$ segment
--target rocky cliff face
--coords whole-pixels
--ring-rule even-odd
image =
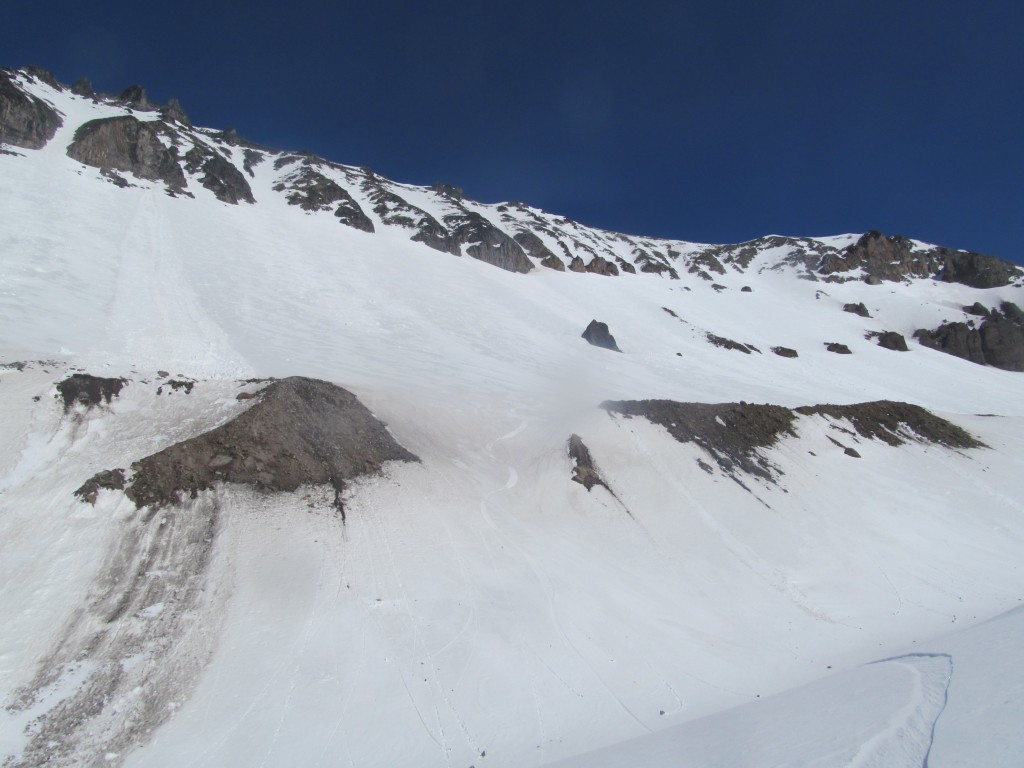
[[[131,173],[141,179],[164,182],[170,189],[179,191],[185,188],[187,183],[177,157],[159,139],[164,127],[161,122],[143,122],[132,116],[125,116],[88,121],[76,131],[73,142],[68,146],[67,153],[69,157],[89,166],[105,169],[113,169]]]
[[[988,365],[1010,371],[1024,371],[1024,313],[1014,304],[1006,302],[999,309],[990,311],[979,327],[974,327],[974,321],[945,323],[932,330],[920,329],[914,334],[923,346],[929,347],[981,365]]]
[[[40,99],[24,92],[15,82],[11,72],[0,69],[0,142],[28,149],[38,149],[44,146],[54,135],[56,131],[62,124],[62,120],[55,110]]]

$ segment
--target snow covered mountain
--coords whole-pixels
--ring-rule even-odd
[[[1024,550],[1024,271],[1000,259],[876,233],[815,238],[770,236],[738,245],[697,244],[610,233],[517,203],[481,204],[449,186],[415,187],[306,154],[273,151],[228,132],[194,127],[179,104],[153,105],[138,86],[112,97],[62,85],[41,69],[0,73],[0,566],[0,752],[8,765],[261,765],[538,766],[568,759],[567,765],[1010,765],[1024,750],[1021,620]]]

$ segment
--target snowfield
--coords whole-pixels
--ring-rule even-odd
[[[227,205],[190,177],[190,196],[169,197],[162,183],[133,178],[124,190],[64,153],[82,121],[128,111],[31,82],[25,85],[64,113],[64,125],[44,148],[0,156],[0,568],[0,765],[251,766],[889,766],[1020,765],[1024,733],[1024,375],[968,362],[916,344],[913,331],[964,318],[964,305],[1024,304],[1021,282],[988,290],[923,278],[879,284],[814,281],[773,248],[710,282],[684,268],[697,245],[676,242],[679,279],[657,274],[602,275],[540,268],[521,275],[433,249],[383,223],[357,184],[348,188],[377,226],[372,235],[289,204],[274,188],[288,172],[269,156],[247,177],[257,204]],[[138,509],[118,490],[102,490],[93,507],[73,495],[88,478],[209,430],[244,411],[263,384],[248,379],[296,375],[326,379],[354,393],[421,462],[393,463],[347,487],[343,521],[324,486],[277,494],[225,483],[163,510]],[[602,401],[656,399],[707,403],[842,404],[886,399],[917,404],[967,430],[988,447],[955,450],[914,440],[896,448],[822,416],[798,416],[795,431],[761,454],[780,471],[777,482],[728,475],[695,443],[678,443],[663,426],[601,410]],[[108,406],[63,408],[54,385],[75,371],[128,380]],[[566,443],[573,432],[584,440],[609,488],[574,484]],[[623,353],[591,347],[579,337],[592,318],[607,322]],[[443,220],[446,204],[428,190],[395,185],[409,202]],[[887,329],[906,336],[910,352],[885,350],[864,334]],[[751,355],[711,345],[708,332],[757,347]],[[464,204],[500,224],[495,206]],[[839,249],[857,240],[847,235],[818,241]],[[192,392],[170,389],[168,378],[194,381]],[[853,355],[830,354],[825,342],[846,343]],[[773,345],[799,350],[795,360],[772,354]],[[842,311],[862,301],[871,318]],[[629,259],[633,244],[607,241]],[[240,166],[242,149],[223,149]]]

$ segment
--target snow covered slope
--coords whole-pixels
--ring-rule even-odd
[[[1024,305],[1020,271],[1005,262],[881,235],[765,239],[735,246],[700,245],[604,233],[519,204],[483,205],[446,188],[420,189],[315,158],[254,147],[230,133],[192,127],[176,104],[157,111],[138,91],[115,99],[72,92],[39,72],[10,75],[7,114],[45,131],[8,130],[0,150],[0,408],[0,751],[12,765],[542,765],[654,732],[638,749],[670,749],[699,731],[705,763],[768,765],[787,759],[817,764],[919,765],[935,730],[930,762],[1011,764],[969,720],[978,701],[994,724],[1020,713],[1021,672],[985,663],[990,635],[979,629],[945,645],[933,639],[1017,607],[1024,592],[1024,397],[1014,364],[1015,308]],[[138,508],[120,490],[100,489],[93,506],[73,494],[87,480],[221,425],[248,409],[267,376],[324,378],[353,392],[415,457],[345,485],[343,519],[328,485],[279,494],[223,483],[160,509]],[[913,438],[896,446],[839,417],[807,412],[751,454],[764,475],[728,464],[709,442],[675,440],[676,426],[600,408],[601,402],[652,399],[691,403],[771,403],[790,408],[890,400],[917,404],[963,429],[986,446],[960,449]],[[54,387],[74,371],[127,380],[111,402],[65,409]],[[851,712],[833,717],[840,743],[809,738],[821,701],[836,694]],[[914,332],[944,328],[947,335],[982,354],[977,362],[917,343]],[[578,434],[605,484],[584,489],[565,446]],[[579,335],[593,318],[608,323],[622,354],[589,345]],[[884,331],[901,335],[908,352],[878,345]],[[1018,614],[1010,614],[1000,636],[1020,639]],[[741,433],[722,410],[723,435]],[[753,726],[766,742],[736,739]],[[778,710],[756,702],[781,694]]]

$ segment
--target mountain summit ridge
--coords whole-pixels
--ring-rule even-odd
[[[258,204],[250,184],[261,164],[273,169],[272,190],[311,215],[332,212],[340,223],[370,233],[385,228],[409,231],[409,239],[451,255],[467,255],[508,271],[526,273],[537,267],[605,275],[649,273],[674,279],[684,270],[710,282],[727,270],[744,273],[758,255],[771,251],[771,261],[758,260],[758,270],[796,265],[806,279],[834,282],[859,279],[874,283],[928,278],[983,288],[1006,286],[1024,276],[1024,270],[1009,261],[978,253],[931,245],[898,235],[870,231],[864,235],[816,238],[771,235],[736,244],[706,244],[622,234],[590,226],[516,202],[485,204],[467,198],[459,188],[444,184],[416,187],[391,181],[364,167],[342,165],[309,153],[276,150],[247,141],[234,131],[194,127],[176,98],[161,106],[150,101],[142,87],[134,84],[119,95],[95,94],[87,82],[68,87],[43,69],[0,70],[0,142],[16,149],[39,150],[48,144],[67,118],[54,101],[54,96],[91,103],[100,115],[77,124],[67,150],[68,158],[100,170],[107,180],[123,188],[134,184],[130,179],[162,183],[168,194],[195,197],[197,187],[210,191],[220,202]]]

